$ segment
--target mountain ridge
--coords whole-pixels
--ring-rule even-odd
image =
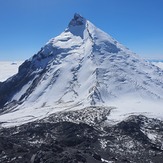
[[[110,36],[96,27],[90,22],[78,14],[75,14],[65,31],[58,36],[50,40],[39,52],[29,59],[24,62],[19,68],[18,74],[0,84],[0,106],[3,114],[0,117],[0,121],[6,120],[10,121],[11,115],[16,118],[12,121],[24,121],[29,121],[42,118],[55,112],[74,109],[80,109],[91,106],[110,106],[110,101],[125,97],[132,97],[138,99],[138,101],[143,99],[150,100],[158,100],[162,101],[163,97],[163,78],[162,80],[163,71],[157,67],[139,57]],[[25,113],[22,118],[21,113]]]

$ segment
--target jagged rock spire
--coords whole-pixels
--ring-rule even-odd
[[[69,27],[72,26],[77,26],[84,25],[86,21],[86,19],[80,15],[76,13],[75,12],[74,17],[71,21],[70,20]]]

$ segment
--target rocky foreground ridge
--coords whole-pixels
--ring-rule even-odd
[[[56,114],[42,120],[29,123],[20,126],[9,128],[1,128],[0,133],[0,162],[21,163],[87,163],[121,163],[125,162],[140,163],[147,163],[151,162],[156,163],[162,163],[163,157],[163,122],[159,120],[145,117],[141,115],[135,116],[129,116],[126,120],[111,126],[105,123],[106,116],[109,114],[109,109],[100,109],[104,111],[98,111],[99,108],[94,109],[86,108],[83,115],[80,111],[71,113],[71,112]],[[89,117],[84,116],[90,114]],[[62,117],[69,117],[66,119]],[[80,121],[83,120],[83,123]]]

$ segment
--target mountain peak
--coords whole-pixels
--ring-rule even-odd
[[[72,26],[80,26],[85,24],[86,20],[86,19],[79,14],[77,12],[76,14],[75,12],[74,17],[71,21],[70,20],[69,27]]]
[[[158,100],[163,101],[163,72],[162,70],[147,62],[137,56],[103,31],[98,28],[88,20],[76,13],[70,22],[68,28],[58,36],[52,39],[35,55],[20,66],[18,74],[17,74],[6,81],[0,84],[0,111],[4,111],[6,113],[0,115],[0,123],[9,122],[21,123],[22,121],[26,122],[32,121],[41,117],[44,117],[59,111],[63,111],[69,109],[81,109],[92,106],[107,107],[111,105],[112,102],[115,107],[115,100],[117,100],[117,107],[128,107],[128,101],[130,101],[135,109],[133,112],[137,113],[136,109],[140,108],[137,104],[137,100],[144,109],[143,100]],[[122,105],[123,103],[127,103],[127,105]],[[130,106],[127,111],[130,110]]]

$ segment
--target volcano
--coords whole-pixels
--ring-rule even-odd
[[[47,117],[52,114],[62,111],[82,109],[88,107],[108,107],[116,105],[116,101],[122,99],[121,104],[129,102],[131,98],[137,102],[135,103],[142,103],[142,101],[149,101],[156,104],[157,103],[163,101],[163,70],[143,59],[134,53],[107,34],[95,26],[89,21],[78,14],[75,14],[68,26],[60,35],[48,41],[44,47],[42,47],[40,51],[22,64],[19,68],[19,72],[15,75],[0,84],[0,106],[1,110],[0,121],[9,125],[21,124],[24,123]],[[138,107],[139,111],[143,112],[147,112],[148,108],[144,111]],[[132,109],[132,104],[128,103],[129,107]]]

